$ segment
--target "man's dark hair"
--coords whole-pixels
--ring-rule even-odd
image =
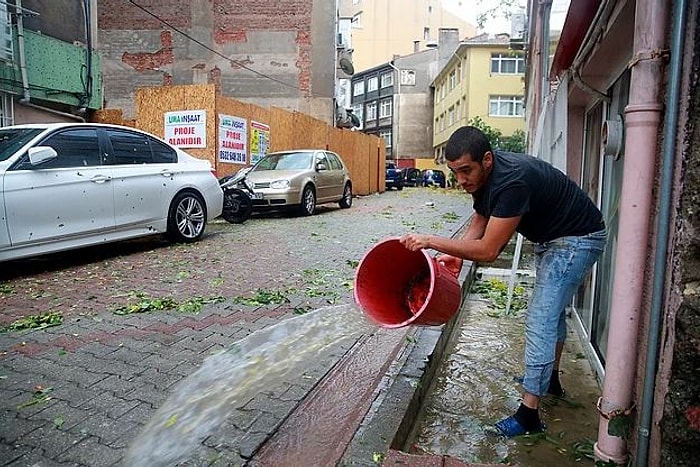
[[[474,126],[463,126],[453,132],[448,141],[445,148],[445,158],[449,161],[453,162],[464,155],[469,154],[474,162],[481,162],[485,153],[492,150],[489,140],[483,132]]]

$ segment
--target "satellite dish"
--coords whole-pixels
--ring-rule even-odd
[[[348,58],[344,57],[343,57],[339,59],[339,65],[342,71],[348,75],[352,76],[354,73],[354,67],[352,63]]]

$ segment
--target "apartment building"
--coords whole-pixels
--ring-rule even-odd
[[[91,110],[99,109],[102,105],[102,84],[100,58],[93,48],[96,31],[96,0],[55,0],[51,2],[29,0],[21,1],[0,1],[0,124],[4,126],[23,123],[84,120]]]
[[[695,466],[700,458],[700,378],[699,273],[700,217],[697,212],[700,189],[700,121],[697,115],[700,92],[697,71],[700,67],[700,3],[695,1],[641,0],[570,2],[559,41],[550,57],[551,17],[556,3],[528,1],[528,48],[532,63],[527,67],[527,121],[533,153],[556,164],[583,188],[602,211],[608,234],[607,246],[591,275],[584,281],[571,305],[571,322],[582,338],[585,352],[602,383],[596,410],[600,413],[597,439],[593,447],[596,464],[651,466]]]
[[[354,53],[353,58],[357,70],[365,70],[390,61],[396,56],[401,56],[428,49],[435,45],[439,40],[440,29],[456,29],[461,37],[473,37],[476,33],[476,27],[445,8],[440,0],[353,0],[352,32]]]
[[[433,151],[432,137],[433,103],[431,84],[437,73],[448,61],[459,45],[459,32],[455,29],[442,29],[439,34],[438,46],[393,59],[375,67],[356,73],[352,78],[352,110],[362,123],[362,132],[373,134],[385,139],[387,159],[396,161],[400,167],[415,167],[418,160],[429,160],[432,167]]]
[[[524,109],[524,89],[525,59],[524,52],[510,49],[510,38],[508,34],[491,35],[483,34],[461,42],[449,61],[440,71],[432,83],[433,93],[433,142],[434,156],[437,162],[444,163],[444,147],[452,132],[477,117],[490,126],[501,131],[505,135],[511,135],[517,130],[525,130]]]
[[[128,119],[134,115],[134,94],[137,87],[197,84],[214,84],[221,95],[265,107],[274,106],[307,114],[329,123],[333,122],[335,115],[335,100],[340,78],[346,78],[338,72],[339,46],[343,46],[343,58],[348,59],[348,34],[351,10],[345,7],[346,0],[331,2],[324,0],[290,0],[285,2],[184,0],[171,0],[167,2],[129,2],[125,0],[100,0],[98,4],[99,44],[105,75],[105,98],[108,108],[121,108]]]

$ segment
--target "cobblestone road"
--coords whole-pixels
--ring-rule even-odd
[[[88,466],[119,465],[126,449],[175,384],[193,372],[206,357],[259,329],[308,310],[331,304],[351,303],[353,271],[364,252],[380,239],[410,231],[452,233],[460,227],[470,212],[470,199],[462,192],[426,189],[404,189],[355,199],[351,210],[322,206],[314,217],[257,216],[240,226],[217,221],[209,225],[204,240],[192,245],[170,245],[159,239],[145,239],[4,264],[0,273],[0,327],[44,313],[60,314],[64,319],[60,325],[43,329],[6,331],[0,334],[0,465],[84,465]],[[279,384],[237,411],[223,437],[219,434],[203,444],[197,455],[186,465],[244,465],[341,355],[343,349],[296,378]],[[145,303],[146,313],[119,315],[115,311],[125,312],[140,302]],[[166,302],[182,309],[155,310],[157,304]],[[266,304],[266,300],[274,296],[285,298],[284,304]]]

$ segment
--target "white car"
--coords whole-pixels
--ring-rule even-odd
[[[223,193],[208,161],[197,159],[149,134],[135,129],[113,125],[82,123],[51,123],[20,125],[0,128],[0,261],[9,260],[160,233],[177,242],[194,242],[203,236],[206,223],[222,213]]]

